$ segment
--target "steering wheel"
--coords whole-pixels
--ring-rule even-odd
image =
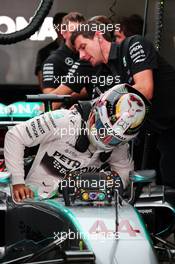
[[[111,172],[105,172],[89,173],[91,172],[83,173],[78,172],[74,171],[76,172],[70,172],[66,178],[62,182],[60,186],[60,189],[62,192],[64,200],[66,206],[70,206],[71,202],[70,203],[71,199],[73,201],[77,199],[81,200],[83,202],[90,202],[88,203],[97,202],[102,202],[106,201],[110,203],[112,201],[113,193],[114,195],[114,190],[119,188],[119,181],[120,183],[119,177],[116,173],[116,175]]]

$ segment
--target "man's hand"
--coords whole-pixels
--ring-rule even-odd
[[[14,199],[18,202],[19,202],[27,198],[34,198],[34,194],[32,190],[29,188],[24,185],[26,184],[15,184],[17,185],[13,185],[13,193]]]

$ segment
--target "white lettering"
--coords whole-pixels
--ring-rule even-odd
[[[22,29],[23,29],[28,26],[29,22],[27,21],[26,20],[24,17],[18,16],[20,17],[16,17],[16,31],[18,31]]]
[[[0,33],[3,34],[7,34],[12,33],[16,31],[18,31],[27,27],[32,18],[28,19],[30,20],[28,22],[24,17],[20,16],[16,16],[15,20],[8,16],[0,16]],[[52,38],[53,40],[56,39],[57,36],[53,26],[53,18],[51,17],[46,17],[39,31],[32,35],[30,38],[31,41],[43,41],[47,38]]]
[[[15,32],[16,28],[15,23],[12,18],[11,18],[7,16],[0,16],[0,28],[4,28],[1,26],[4,25],[6,26],[5,30],[1,31],[0,29],[0,33],[8,34],[14,32]]]
[[[52,17],[46,17],[42,25],[38,34],[38,38],[36,39],[39,41],[43,41],[47,38],[51,38],[55,39],[56,37],[56,33],[53,27],[53,21]]]

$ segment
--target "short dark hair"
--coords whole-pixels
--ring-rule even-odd
[[[62,20],[62,24],[65,24],[66,25],[70,22],[78,22],[80,23],[85,22],[85,18],[84,17],[81,13],[77,12],[71,12],[69,13],[65,16],[64,16]]]
[[[142,35],[143,28],[143,24],[144,22],[141,16],[136,14],[134,14],[128,17],[121,17],[119,20],[120,28],[120,32],[122,31],[126,37],[127,37],[138,34],[141,35]]]
[[[106,24],[110,24],[113,22],[110,20],[111,19],[104,15],[98,15],[93,17],[92,17],[87,21],[98,21],[99,22],[108,25]]]
[[[63,17],[67,15],[67,13],[63,12],[59,12],[55,14],[53,18],[53,25],[54,25],[58,26],[56,25],[61,24]]]
[[[103,37],[108,41],[111,39],[109,35],[109,33],[105,28],[105,32],[103,32],[102,31],[102,27],[100,26],[103,24],[97,21],[88,21],[85,23],[83,23],[78,26],[76,30],[72,33],[71,38],[71,44],[74,46],[76,38],[80,35],[81,35],[85,38],[89,39],[93,39],[95,35],[96,32],[99,31],[103,33]]]
[[[92,17],[88,20],[89,22],[92,21],[103,24],[104,25],[106,25],[105,39],[109,41],[112,41],[114,37],[114,26],[111,20],[111,19],[104,15],[99,15]],[[113,30],[109,31],[108,29],[108,25],[113,25]]]

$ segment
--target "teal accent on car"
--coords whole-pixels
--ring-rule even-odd
[[[0,177],[0,183],[3,184],[9,184],[11,182],[10,179],[10,178],[3,177],[5,178],[1,177],[3,178]]]
[[[57,208],[62,215],[64,215],[65,218],[67,218],[67,220],[71,222],[75,226],[81,237],[82,237],[86,244],[88,248],[88,249],[92,251],[92,246],[91,248],[90,242],[87,237],[82,228],[78,220],[74,214],[67,208],[61,204],[57,201],[50,199],[52,200],[44,200],[43,202],[52,206],[55,208]]]
[[[129,177],[133,180],[132,181],[136,183],[137,182],[152,182],[154,178],[155,177],[149,176],[147,176],[145,177],[141,175],[136,175]]]
[[[153,245],[153,243],[151,238],[147,230],[144,222],[143,219],[140,214],[135,207],[134,210],[138,217],[140,223],[143,229],[144,233],[145,236],[151,245],[152,247]]]
[[[44,110],[44,106],[42,102],[15,102],[15,103],[8,105],[0,104],[0,118],[31,118],[40,115]]]

